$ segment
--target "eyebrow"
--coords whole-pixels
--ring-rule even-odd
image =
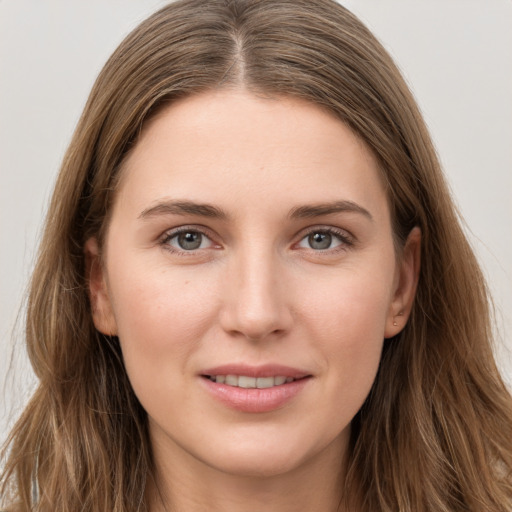
[[[226,220],[230,217],[225,211],[218,207],[205,203],[197,203],[192,201],[180,200],[171,200],[161,202],[151,207],[144,209],[139,216],[140,219],[145,219],[153,217],[168,215],[193,215],[222,220]],[[300,219],[311,218],[347,212],[360,214],[373,221],[371,213],[366,209],[354,202],[345,200],[330,202],[299,206],[290,210],[288,217],[292,219]]]
[[[171,214],[178,215],[195,215],[210,218],[225,220],[228,218],[227,213],[215,206],[204,203],[198,203],[190,201],[165,201],[157,204],[142,211],[138,218],[145,219],[152,217]]]
[[[292,209],[289,214],[289,217],[293,219],[298,219],[311,218],[347,212],[360,214],[366,217],[373,222],[373,218],[370,212],[365,208],[354,202],[345,200],[331,202],[300,206]]]

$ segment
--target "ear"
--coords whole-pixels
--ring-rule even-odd
[[[421,231],[419,227],[416,227],[411,230],[406,242],[400,259],[397,264],[397,274],[395,280],[395,288],[386,323],[385,332],[385,338],[390,338],[398,334],[404,327],[409,317],[414,300],[419,277],[420,265],[421,243]]]
[[[89,238],[84,246],[86,278],[89,290],[89,296],[94,324],[97,330],[106,335],[113,336],[117,335],[117,327],[111,304],[111,300],[108,291],[105,272],[101,259],[100,251],[98,242],[96,237]]]

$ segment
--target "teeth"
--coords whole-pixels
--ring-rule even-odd
[[[225,382],[227,385],[234,386],[238,386],[238,377],[234,375],[227,375],[225,378]]]
[[[270,377],[261,377],[256,379],[256,387],[262,389],[273,387],[274,385],[278,385],[279,384],[275,382],[278,378]]]
[[[239,376],[238,379],[238,387],[247,388],[255,388],[256,386],[256,378],[252,377],[244,376]]]
[[[224,375],[218,375],[216,376],[210,376],[209,379],[217,383],[222,383],[231,386],[249,389],[258,388],[263,389],[281,385],[294,381],[295,379],[291,377],[280,376],[270,377],[259,377],[257,378],[248,376]]]

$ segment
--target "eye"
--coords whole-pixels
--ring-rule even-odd
[[[188,252],[202,249],[206,249],[214,246],[214,244],[210,238],[204,233],[196,229],[186,228],[182,229],[176,230],[167,233],[166,237],[162,240],[162,244],[166,246],[171,250],[183,252],[183,251]]]
[[[317,229],[309,232],[306,236],[302,238],[298,244],[298,247],[308,249],[312,249],[316,251],[324,251],[339,248],[342,246],[350,246],[352,243],[348,235],[339,231],[331,229]]]

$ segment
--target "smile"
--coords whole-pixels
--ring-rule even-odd
[[[280,409],[295,400],[298,395],[302,394],[304,389],[310,387],[314,377],[309,371],[279,364],[251,365],[234,363],[207,368],[199,373],[204,387],[208,394],[217,401],[230,409],[245,413],[266,413]]]
[[[226,375],[208,375],[207,378],[214,382],[234,387],[249,389],[265,389],[283,385],[283,384],[292,382],[297,379],[291,377],[281,376],[255,377],[243,375],[233,375],[230,374]]]

